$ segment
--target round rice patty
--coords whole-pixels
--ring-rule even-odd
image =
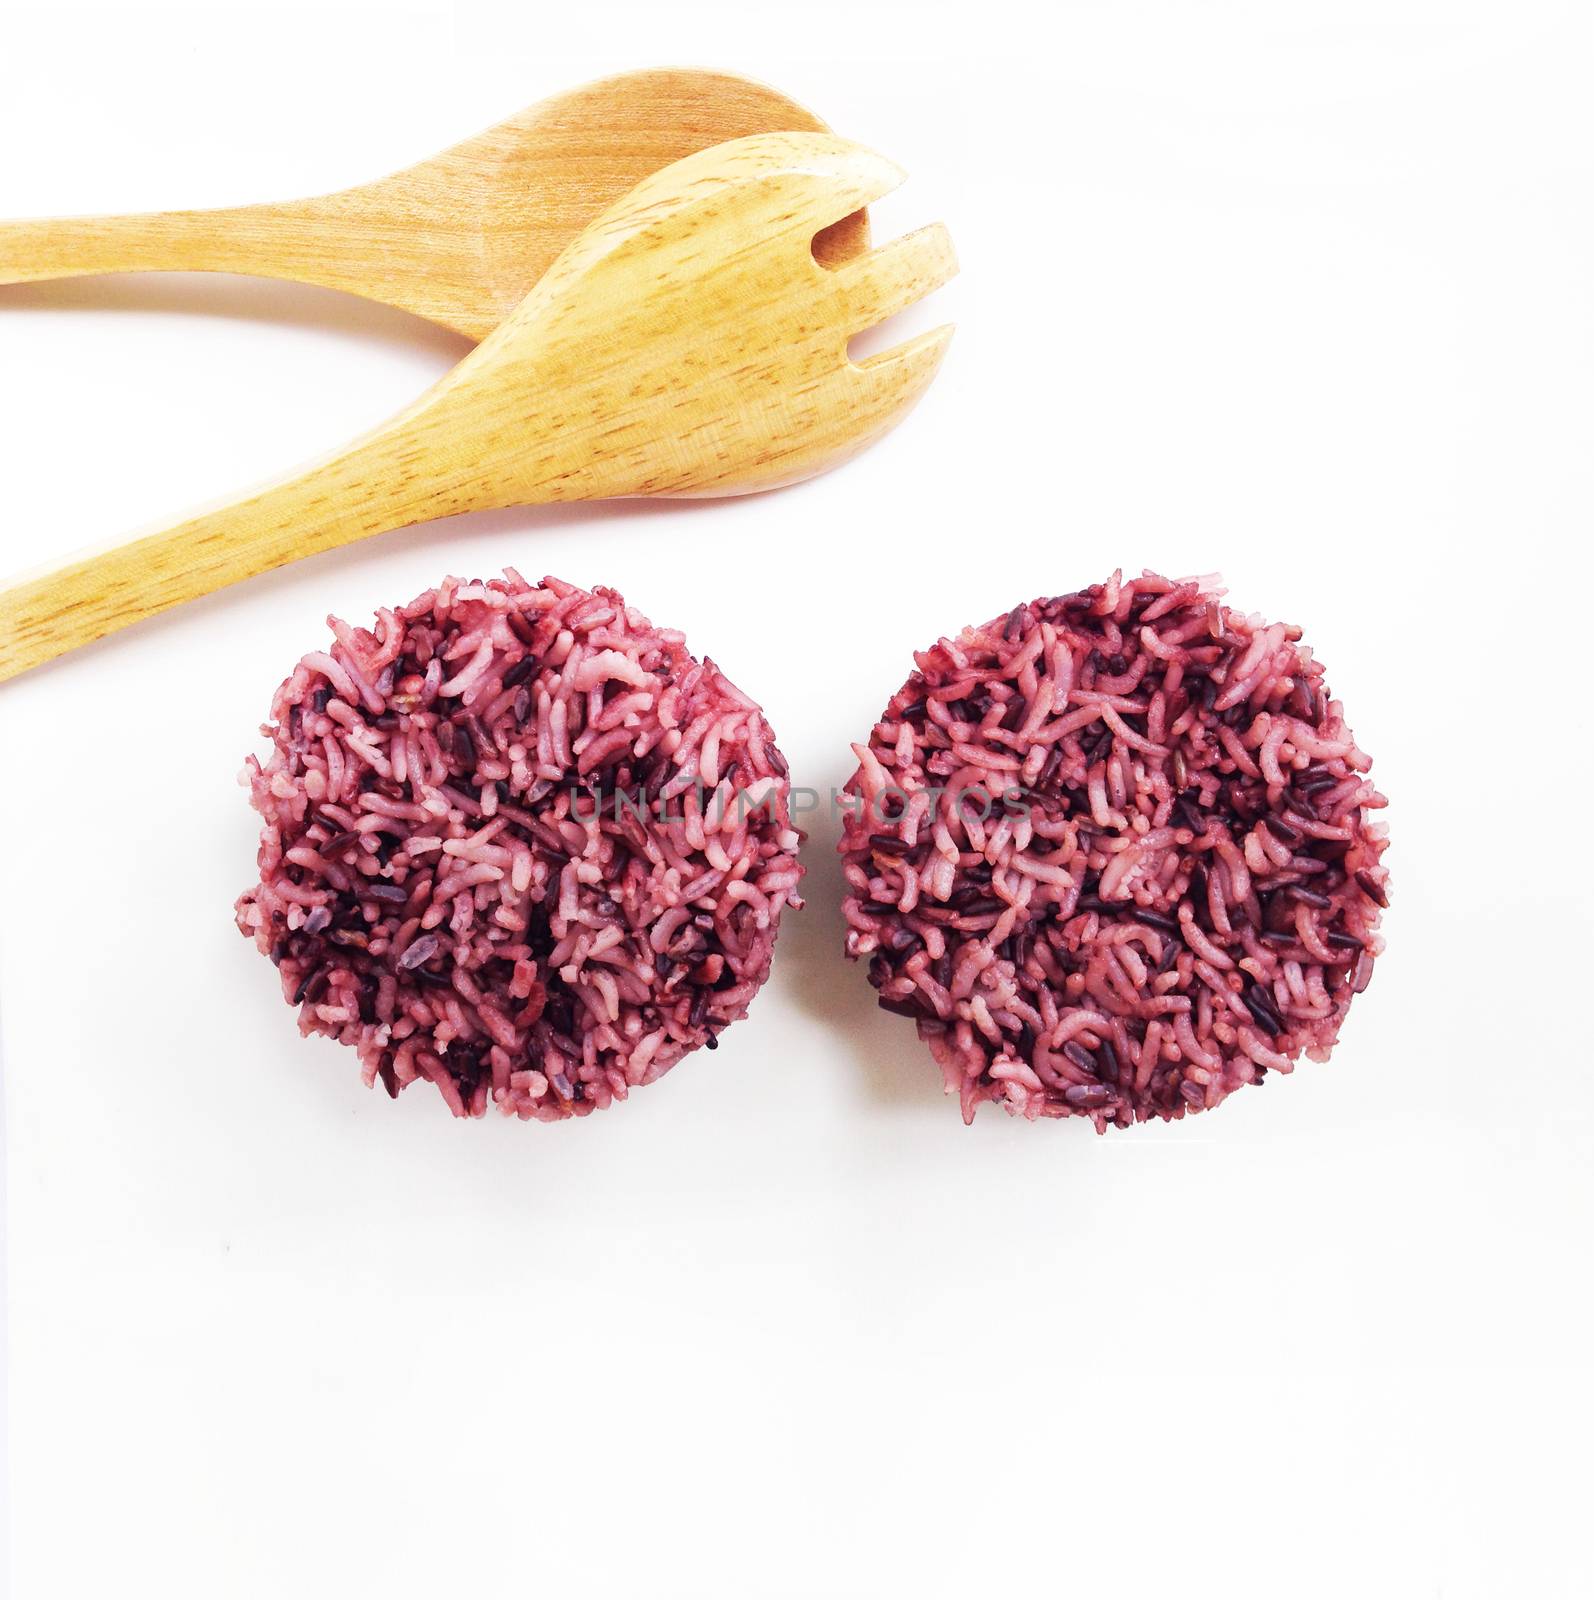
[[[586,1114],[653,1080],[744,1013],[768,974],[782,908],[802,905],[786,768],[761,711],[710,662],[691,657],[680,633],[656,628],[608,588],[589,593],[551,578],[534,587],[513,571],[486,584],[450,578],[406,607],[379,611],[373,632],[330,619],[333,644],[305,656],[274,696],[266,765],[251,755],[242,776],[262,817],[258,883],[237,901],[237,925],[279,966],[285,998],[299,1009],[300,1032],[325,1034],[357,1049],[368,1085],[380,1078],[391,1096],[420,1079],[434,1083],[456,1116],[481,1116],[490,1100],[506,1113],[545,1121]]]
[[[1386,803],[1297,629],[1233,613],[1207,580],[1176,582],[1150,574],[1028,604],[927,650],[862,747],[843,830],[848,955],[865,959],[882,1008],[914,1018],[969,1121],[983,1100],[1029,1117],[1083,1114],[1104,1127],[1212,1108],[1238,1087],[1329,1055],[1351,1000],[1370,980],[1386,893],[1385,830],[1367,814]]]

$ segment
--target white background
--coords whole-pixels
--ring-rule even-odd
[[[945,4],[336,5],[303,6],[8,5],[0,22],[0,216],[230,203],[317,192],[413,161],[559,88],[626,66],[701,62],[768,78],[909,168],[913,180],[877,210],[878,238],[944,217],[966,269],[932,310],[961,324],[942,379],[902,432],[831,478],[756,502],[487,515],[390,536],[249,584],[0,690],[0,1034],[6,1087],[11,1564],[17,1600],[96,1595],[482,1597],[1587,1595],[1594,1131],[1587,1029],[1590,428],[1594,421],[1594,23],[1583,3]],[[609,1114],[557,1127],[451,1123],[438,1096],[367,1094],[346,1051],[298,1038],[272,971],[232,929],[230,903],[251,876],[256,822],[233,780],[277,682],[334,610],[346,617],[503,564],[617,586],[764,700],[800,783],[828,787],[921,646],[941,632],[1126,567],[1224,571],[1236,604],[1302,623],[1393,801],[1391,945],[1334,1058],[1180,1125],[1096,1136],[1087,1124],[961,1123],[925,1053],[841,959],[833,822],[814,824],[807,912],[789,920],[770,987],[723,1044]],[[373,306],[275,284],[147,279],[0,292],[0,569],[29,565],[270,477],[396,410],[463,353],[459,340]]]

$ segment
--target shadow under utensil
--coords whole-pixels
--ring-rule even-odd
[[[399,309],[332,289],[283,280],[216,273],[133,273],[45,281],[0,287],[0,311],[143,312],[272,324],[294,329],[321,332],[371,344],[429,351],[446,361],[458,362],[473,346],[465,337]]]
[[[845,925],[841,907],[846,885],[838,849],[842,817],[829,798],[851,773],[832,771],[819,786],[819,807],[795,819],[809,836],[801,854],[806,871],[801,888],[806,904],[803,911],[783,917],[774,970],[804,1010],[824,1023],[840,1039],[845,1040],[861,1071],[868,1098],[888,1106],[956,1117],[956,1110],[947,1106],[939,1069],[909,1020],[882,1012],[862,965],[848,962],[843,952]]]

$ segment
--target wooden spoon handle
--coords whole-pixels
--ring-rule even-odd
[[[111,548],[85,552],[57,567],[0,582],[0,682],[60,655],[181,603],[290,562],[381,532],[493,503],[472,467],[453,474],[431,458],[417,469],[415,439],[403,432],[387,433],[237,503]]]
[[[133,215],[0,222],[0,286],[105,274],[140,272],[223,272],[301,282],[380,299],[477,339],[487,331],[467,294],[463,299],[453,286],[470,280],[469,254],[477,243],[444,227],[403,226],[380,196],[357,189],[309,200],[215,210],[179,211]]]
[[[315,266],[338,252],[319,237],[300,233],[307,221],[323,222],[312,202],[289,205],[127,215],[0,222],[0,284],[16,284],[90,275],[150,271],[216,271],[271,276],[303,276],[306,266]]]

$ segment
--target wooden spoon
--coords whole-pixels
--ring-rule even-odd
[[[848,339],[921,298],[957,271],[949,236],[938,223],[832,269],[814,258],[815,235],[896,187],[904,174],[880,156],[829,134],[756,135],[697,153],[649,177],[576,239],[511,316],[414,406],[327,461],[231,507],[0,587],[0,680],[161,610],[266,570],[386,529],[480,508],[637,495],[718,496],[771,488],[819,473],[869,444],[903,417],[935,375],[952,330],[942,327],[857,364],[848,358]]]
[[[183,211],[149,215],[0,223],[0,286],[110,272],[200,270],[284,278],[339,289],[392,305],[479,340],[506,319],[575,235],[647,176],[696,151],[753,133],[828,130],[813,114],[770,88],[732,75],[691,69],[622,74],[552,98],[429,160],[378,182],[312,200],[214,211]],[[866,218],[844,218],[820,247],[821,259],[843,260],[867,247]]]

